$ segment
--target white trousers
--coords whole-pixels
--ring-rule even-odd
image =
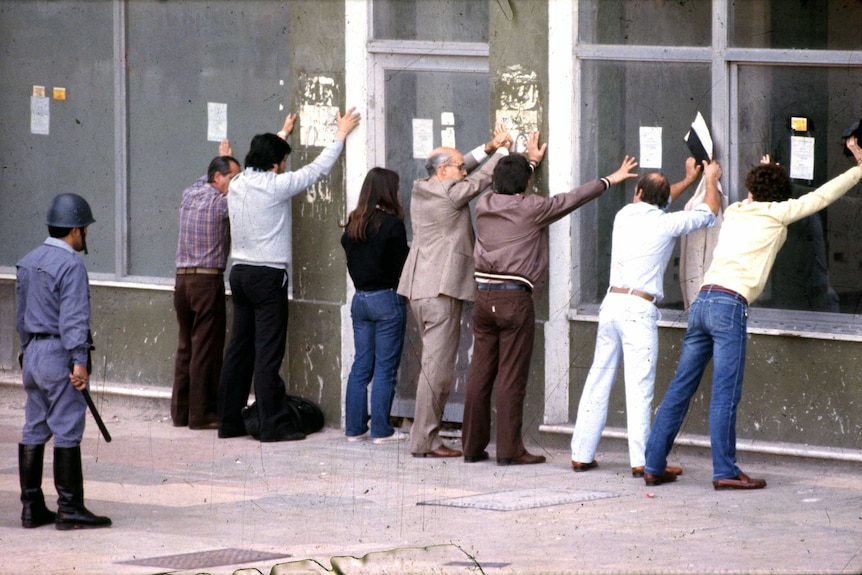
[[[598,330],[593,362],[588,374],[581,397],[571,444],[572,460],[583,463],[593,462],[606,421],[610,395],[620,361],[624,360],[624,372],[629,456],[632,467],[644,466],[646,441],[649,436],[658,346],[657,322],[661,315],[655,305],[637,296],[626,294],[607,293],[600,308]]]

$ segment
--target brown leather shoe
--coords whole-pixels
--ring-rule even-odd
[[[747,490],[764,488],[767,482],[763,479],[752,479],[745,474],[740,472],[736,478],[730,478],[715,480],[712,482],[715,490],[732,489],[743,489]]]
[[[441,444],[437,449],[424,453],[412,453],[413,457],[445,458],[458,457],[462,456],[462,451],[451,449],[446,446]]]
[[[654,486],[672,482],[677,479],[677,475],[672,473],[665,472],[665,473],[659,476],[653,475],[648,473],[644,473],[644,478],[646,485],[650,486]]]
[[[540,464],[546,462],[546,457],[539,455],[534,455],[525,452],[525,453],[518,457],[512,458],[497,458],[497,463],[499,466],[518,465]]]
[[[583,472],[598,467],[596,459],[589,463],[585,463],[579,462],[572,460],[571,463],[574,472]]]
[[[631,467],[632,477],[639,478],[644,477],[645,470],[644,466],[640,466],[636,467]],[[683,471],[682,468],[678,467],[667,466],[664,473],[669,473],[675,475],[682,475]]]

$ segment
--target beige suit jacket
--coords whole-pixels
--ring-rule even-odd
[[[474,236],[468,203],[491,185],[493,170],[502,153],[493,153],[478,170],[479,163],[472,152],[464,157],[465,167],[470,174],[463,181],[429,179],[415,180],[412,191],[410,213],[413,236],[411,248],[400,278],[398,293],[410,299],[428,298],[443,295],[463,300],[472,301],[474,297],[474,265],[473,256]]]

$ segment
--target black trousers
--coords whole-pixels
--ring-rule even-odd
[[[273,439],[291,429],[288,417],[285,386],[279,372],[285,353],[288,319],[287,278],[286,271],[262,266],[234,265],[229,277],[232,293],[233,317],[231,336],[224,359],[219,386],[218,410],[221,431],[233,431],[245,429],[240,410],[246,406],[251,386],[253,382],[260,419],[260,439],[264,441]]]

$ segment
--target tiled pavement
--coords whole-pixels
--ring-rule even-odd
[[[556,443],[532,437],[531,450],[549,456],[546,465],[500,468],[492,459],[482,463],[411,458],[408,444],[347,443],[339,430],[328,429],[299,442],[263,444],[248,438],[219,440],[214,432],[173,428],[159,401],[144,406],[94,395],[114,439],[106,444],[89,418],[83,444],[86,503],[93,512],[110,516],[115,524],[109,529],[60,532],[48,526],[32,530],[21,529],[16,447],[22,422],[23,391],[7,387],[0,391],[0,573],[148,574],[157,573],[486,573],[862,573],[862,469],[861,464],[740,454],[740,465],[751,475],[768,479],[768,488],[758,492],[715,492],[711,486],[711,461],[705,449],[677,448],[672,460],[686,469],[678,483],[651,488],[630,476],[623,442],[605,439],[599,457],[599,469],[572,474],[566,450],[541,445]],[[55,505],[49,450],[44,487],[50,508]]]

